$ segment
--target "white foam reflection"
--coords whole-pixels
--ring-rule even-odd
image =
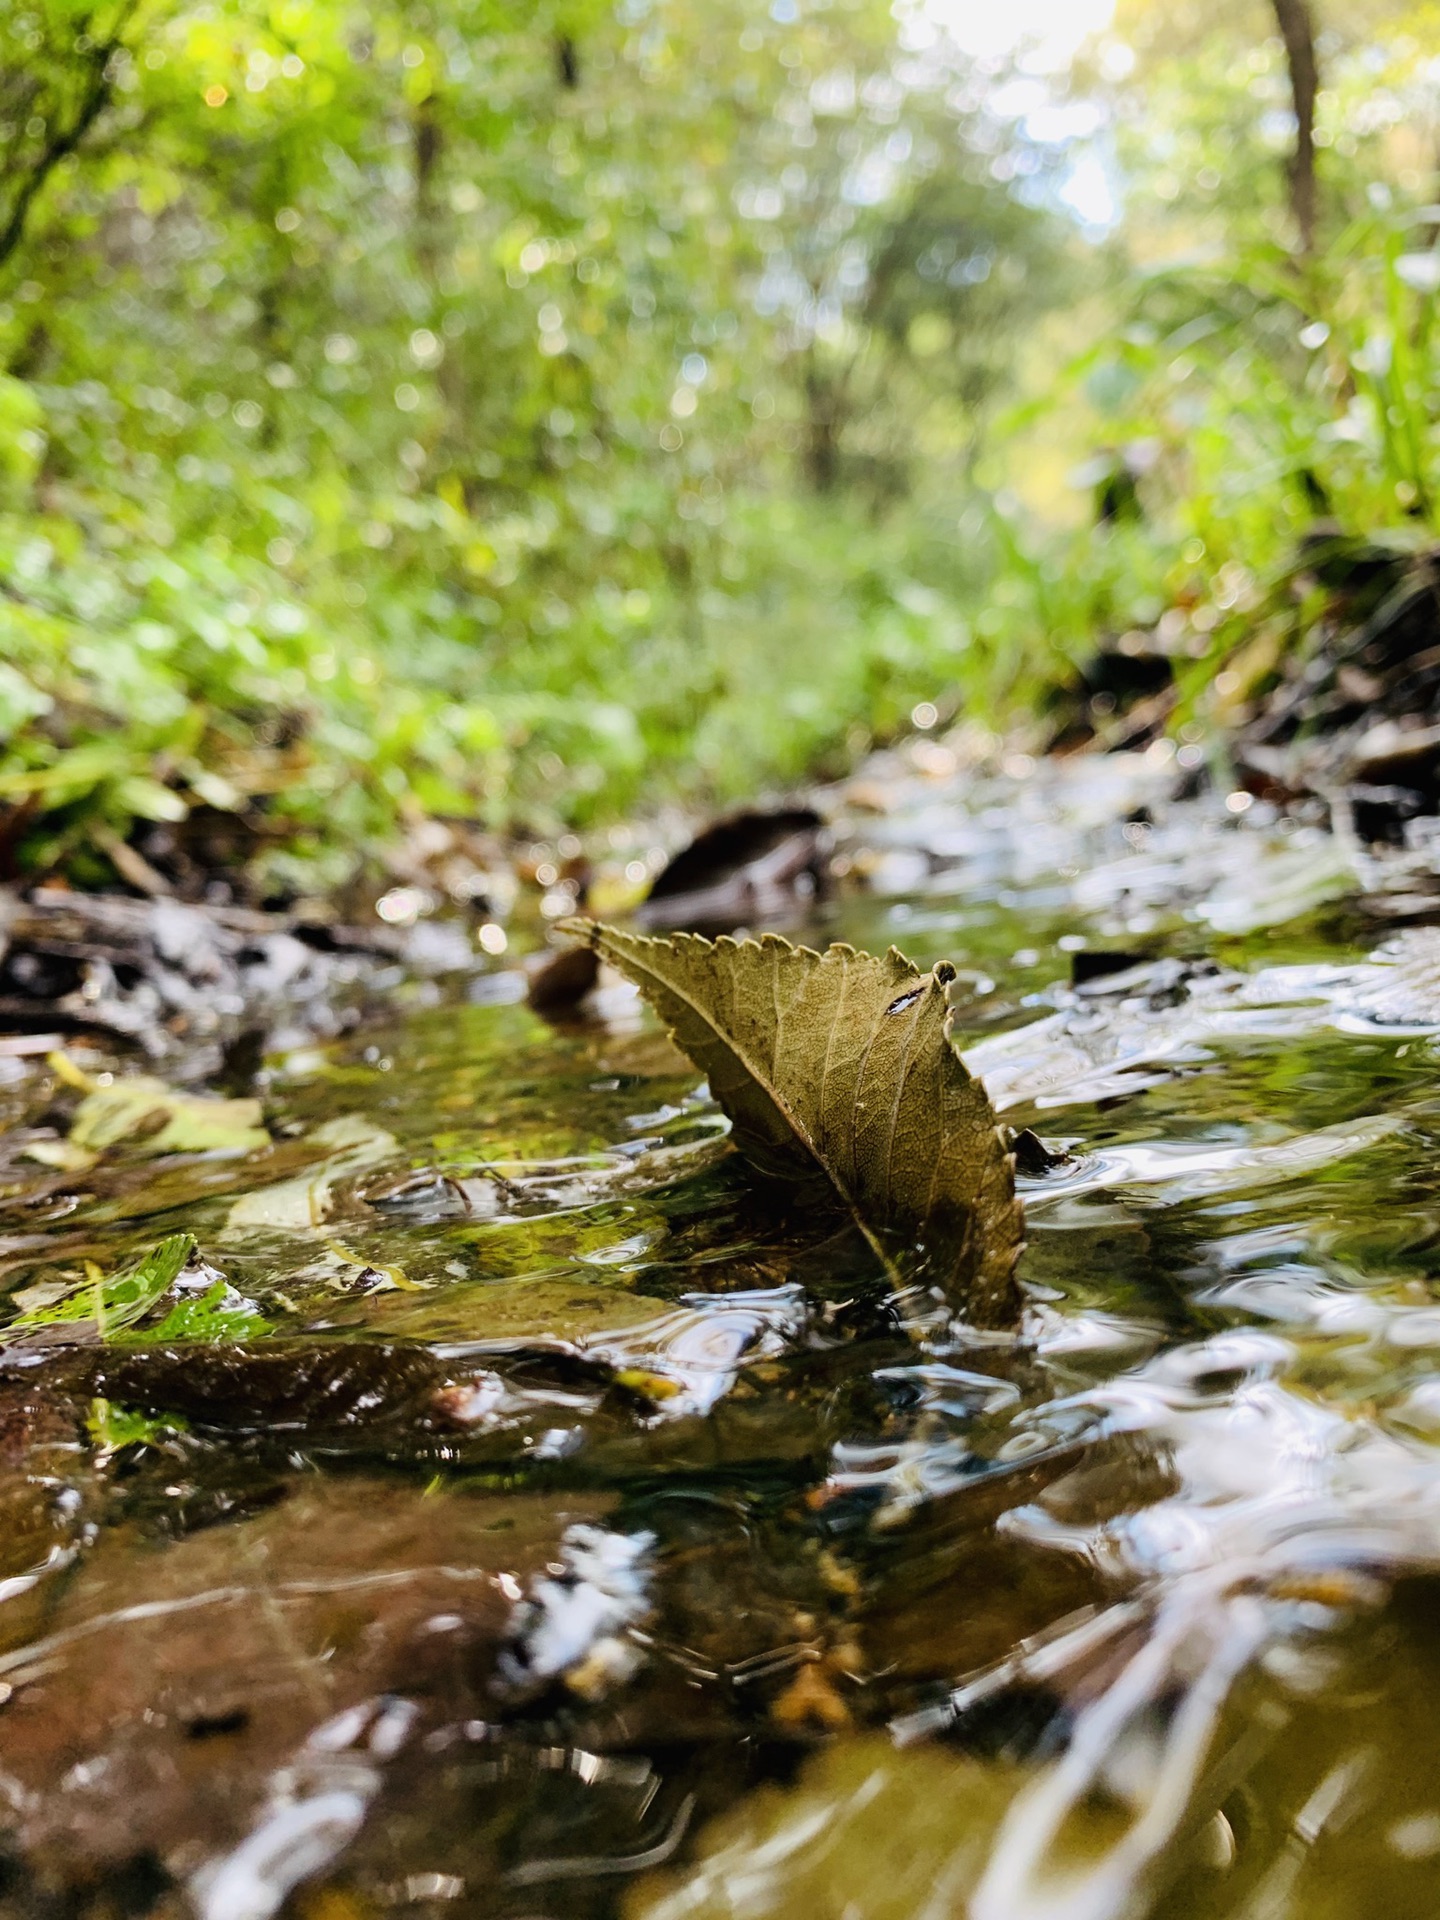
[[[229,1852],[203,1864],[190,1879],[188,1890],[200,1920],[269,1920],[296,1886],[328,1865],[356,1835],[382,1782],[380,1764],[394,1756],[404,1744],[418,1711],[411,1701],[384,1696],[349,1709],[314,1730],[292,1762],[272,1776],[268,1800],[248,1834]]]
[[[952,1695],[951,1712],[960,1717],[984,1695],[1023,1676],[1058,1683],[1093,1668],[1097,1649],[1129,1650],[1115,1677],[1079,1709],[1066,1750],[1019,1795],[1004,1822],[971,1907],[972,1920],[1115,1920],[1132,1909],[1147,1874],[1186,1817],[1218,1720],[1238,1676],[1259,1657],[1303,1685],[1304,1673],[1277,1652],[1382,1599],[1387,1578],[1407,1568],[1440,1565],[1440,1481],[1433,1450],[1413,1435],[1300,1391],[1293,1379],[1304,1358],[1295,1340],[1265,1329],[1240,1329],[1161,1353],[1139,1369],[1037,1410],[1036,1420],[1079,1415],[1094,1422],[1094,1438],[1142,1437],[1173,1488],[1150,1504],[1091,1519],[1077,1490],[1064,1480],[999,1523],[1010,1535],[1087,1559],[1127,1597],[1019,1653],[997,1674],[972,1677]],[[1125,1830],[1105,1852],[1059,1871],[1067,1825],[1097,1791],[1127,1808]],[[1373,1305],[1342,1331],[1403,1343],[1415,1313]],[[1424,1309],[1426,1335],[1440,1345],[1440,1317]]]
[[[1183,1071],[1211,1065],[1226,1042],[1263,1040],[1285,1043],[1328,1030],[1369,1037],[1424,1037],[1440,1032],[1440,929],[1417,929],[1379,949],[1364,963],[1274,966],[1243,974],[1169,961],[1145,964],[1078,990],[1052,989],[1053,1012],[1005,1033],[987,1036],[964,1052],[965,1063],[982,1078],[998,1111],[1030,1103],[1041,1110],[1098,1102],[1143,1091]]]
[[[676,1311],[618,1334],[597,1336],[582,1343],[583,1352],[614,1367],[622,1379],[628,1374],[652,1400],[658,1417],[708,1414],[734,1385],[741,1366],[778,1356],[804,1327],[808,1311],[803,1286],[787,1284],[770,1289],[741,1290],[724,1294],[693,1293],[683,1296]]]

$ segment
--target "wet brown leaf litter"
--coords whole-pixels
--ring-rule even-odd
[[[746,863],[797,862],[807,822],[749,828],[702,851],[679,898],[714,888],[760,938],[594,932],[593,966],[539,993],[512,959],[343,979],[314,937],[272,927],[221,951],[216,1021],[204,1017],[199,946],[158,975],[164,1042],[138,1051],[120,1028],[146,997],[115,917],[115,987],[60,950],[84,911],[51,903],[23,933],[76,1017],[33,1022],[0,1052],[0,1910],[5,1920],[379,1920],[386,1914],[537,1920],[1133,1920],[1346,1920],[1434,1911],[1439,1875],[1440,1306],[1435,1296],[1440,940],[1409,848],[1384,885],[1304,825],[1170,799],[1158,755],[1039,765],[1003,790],[960,779],[931,741],[829,811],[839,891],[788,901],[796,946],[765,937]]]
[[[818,955],[773,935],[741,942],[681,934],[658,940],[575,919],[561,925],[637,985],[685,1052],[706,1075],[712,1092],[732,1123],[734,1144],[759,1176],[804,1196],[845,1207],[899,1285],[921,1277],[967,1308],[978,1325],[1007,1324],[1019,1311],[1013,1276],[1022,1241],[1022,1214],[1015,1195],[1013,1163],[983,1089],[955,1053],[945,991],[956,971],[946,962],[923,974],[893,947],[883,959],[839,944]]]
[[[785,926],[799,921],[828,883],[830,836],[821,815],[809,806],[767,810],[746,810],[710,824],[665,865],[634,912],[638,924],[647,929],[679,929],[704,933],[728,932],[741,925]]]

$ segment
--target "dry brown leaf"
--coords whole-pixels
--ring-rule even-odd
[[[1002,1325],[1015,1319],[1019,1300],[1014,1274],[1024,1231],[1012,1160],[982,1085],[968,1073],[954,1049],[945,990],[955,971],[945,963],[924,974],[893,948],[883,959],[836,944],[821,955],[769,934],[758,940],[709,940],[686,934],[651,939],[578,918],[561,924],[639,986],[700,1070],[731,1120],[735,1145],[761,1177],[791,1189],[802,1202],[843,1204],[898,1284],[937,1284],[981,1325]]]

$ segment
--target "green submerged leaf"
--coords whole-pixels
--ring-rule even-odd
[[[937,1284],[979,1324],[1003,1325],[1014,1321],[1020,1305],[1014,1270],[1023,1244],[1023,1213],[1015,1191],[1013,1161],[983,1086],[968,1073],[955,1050],[945,990],[955,971],[944,964],[925,974],[893,948],[883,959],[836,944],[821,955],[778,938],[712,941],[688,934],[651,939],[578,918],[560,924],[634,982],[664,1020],[676,1042],[703,1072],[732,1125],[735,1145],[760,1177],[791,1190],[802,1204],[840,1204],[871,1243],[897,1285]]]
[[[11,1324],[16,1327],[94,1323],[102,1340],[119,1344],[250,1340],[273,1331],[269,1322],[219,1275],[205,1291],[175,1298],[159,1321],[142,1329],[140,1325],[163,1302],[196,1250],[195,1236],[183,1232],[166,1238],[141,1260],[108,1277],[92,1266],[85,1280],[70,1288],[62,1298],[29,1308]]]
[[[28,1310],[13,1322],[16,1327],[94,1322],[102,1338],[110,1338],[136,1324],[166,1294],[193,1253],[196,1243],[193,1234],[181,1233],[167,1237],[138,1262],[108,1277],[95,1270],[62,1300]]]
[[[898,1750],[884,1734],[866,1733],[814,1754],[792,1786],[767,1783],[704,1827],[692,1843],[689,1864],[647,1874],[631,1885],[623,1920],[786,1920],[805,1913],[829,1920],[913,1920],[922,1915],[954,1920],[965,1913],[1004,1815],[1027,1776],[1020,1768],[947,1751],[939,1745]]]
[[[220,1278],[202,1295],[178,1301],[157,1325],[144,1331],[145,1342],[193,1341],[235,1341],[253,1339],[272,1331],[271,1324],[246,1300]]]
[[[388,1336],[437,1341],[513,1342],[552,1341],[580,1343],[601,1335],[615,1334],[665,1315],[674,1305],[664,1298],[638,1293],[625,1286],[576,1275],[541,1274],[535,1277],[464,1282],[422,1294],[388,1294],[370,1298],[370,1323]]]
[[[126,1446],[151,1442],[168,1434],[187,1431],[188,1423],[180,1415],[167,1415],[153,1418],[143,1413],[117,1405],[103,1398],[92,1399],[86,1421],[87,1431],[97,1448],[106,1453],[112,1453]]]

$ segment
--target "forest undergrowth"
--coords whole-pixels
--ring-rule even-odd
[[[916,7],[741,6],[720,33],[702,0],[402,6],[110,0],[80,16],[66,0],[36,0],[0,22],[0,848],[7,876],[281,904],[385,873],[385,850],[445,821],[544,844],[639,814],[702,813],[843,771],[878,741],[961,722],[1023,751],[1175,739],[1200,748],[1217,782],[1276,792],[1309,776],[1243,749],[1279,702],[1281,746],[1367,708],[1366,626],[1391,594],[1425,598],[1437,492],[1433,24],[1423,10],[1384,4],[1311,20],[1312,94],[1268,6],[1121,8],[1063,68],[1032,49],[977,55]],[[1431,793],[1432,771],[1367,783]],[[1322,715],[1305,704],[1317,673],[1335,697]]]

